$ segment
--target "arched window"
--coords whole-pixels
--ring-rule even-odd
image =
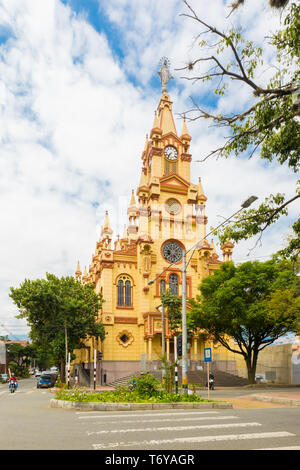
[[[118,306],[123,306],[124,304],[124,285],[123,280],[119,280],[118,283]]]
[[[178,295],[178,278],[177,274],[173,273],[169,275],[169,286],[170,292],[174,293],[172,294]]]
[[[120,307],[132,307],[132,285],[131,281],[129,277],[125,275],[121,275],[117,283],[117,305]]]
[[[131,305],[131,282],[128,280],[126,280],[125,283],[125,305],[126,307],[130,307]]]
[[[165,280],[161,280],[160,283],[160,295],[164,294],[166,291],[166,284]]]

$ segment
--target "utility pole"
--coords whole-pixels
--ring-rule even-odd
[[[182,385],[184,394],[187,394],[188,381],[187,376],[188,363],[187,358],[187,335],[186,312],[186,299],[187,295],[186,288],[186,251],[184,248],[182,251]]]
[[[96,360],[97,362],[97,352],[95,348],[94,351],[94,390],[96,390],[96,376],[97,364]]]
[[[161,305],[157,307],[157,310],[161,313],[162,327],[162,345],[161,352],[163,359],[165,355],[165,322],[164,307],[162,303]],[[162,368],[162,381],[163,385],[165,381],[165,371],[163,366]]]
[[[175,386],[176,394],[178,394],[178,373],[177,356],[177,336],[174,336],[174,352],[175,370]]]
[[[64,322],[65,338],[65,373],[67,376],[67,371],[68,355],[68,339],[67,330],[66,319]]]

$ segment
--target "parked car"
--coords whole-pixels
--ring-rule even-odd
[[[54,375],[55,374],[49,374],[43,373],[39,378],[37,382],[37,388],[50,388],[54,386],[55,384],[56,379]]]
[[[37,370],[35,372],[35,377],[40,377],[41,375],[41,371]]]
[[[8,374],[0,374],[0,382],[3,383],[7,383],[9,379]]]

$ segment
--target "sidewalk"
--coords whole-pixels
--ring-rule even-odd
[[[232,403],[233,408],[265,408],[293,406],[300,407],[300,386],[281,386],[274,386],[270,387],[259,387],[225,388],[219,388],[210,393],[210,397],[215,399],[226,400]]]

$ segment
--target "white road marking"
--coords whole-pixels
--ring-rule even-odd
[[[169,431],[173,432],[174,431],[180,431],[202,429],[220,429],[229,428],[244,427],[248,427],[261,426],[261,423],[252,422],[247,423],[235,423],[217,424],[186,426],[176,426],[153,428],[144,428],[116,430],[88,431],[87,432],[88,435],[97,434],[128,433],[133,432],[152,432]]]
[[[116,442],[105,444],[93,444],[92,447],[96,450],[110,449],[118,447],[151,446],[180,443],[201,443],[205,442],[228,441],[237,440],[260,439],[272,438],[289,437],[296,435],[288,432],[283,431],[281,432],[250,433],[246,434],[231,434],[211,436],[207,436],[185,437],[170,439],[137,441],[133,442]]]
[[[217,420],[240,419],[239,418],[238,416],[232,416],[228,415],[230,416],[211,416],[201,417],[189,418],[185,418],[179,417],[177,420],[175,417],[166,419],[162,419],[134,420],[126,420],[126,424],[139,423],[137,424],[144,423],[153,423],[160,422],[158,423],[171,422],[179,421],[181,422],[186,421],[190,422],[191,421],[201,421],[206,420],[204,421],[210,420],[208,421]]]
[[[254,449],[252,450],[300,450],[300,446],[290,446],[288,447],[284,447],[270,448]]]
[[[132,414],[125,411],[121,414],[107,414],[106,412],[102,414],[96,415],[87,415],[88,412],[78,412],[75,414],[82,414],[86,416],[78,416],[78,419],[91,419],[102,418],[100,419],[107,418],[116,418],[120,421],[120,418],[125,418],[127,421],[127,417],[136,417],[145,416],[143,417],[150,416],[148,417],[157,416],[179,416],[191,414],[192,416],[199,415],[213,414],[217,414],[219,412],[213,411],[190,412],[168,413],[136,413]]]

